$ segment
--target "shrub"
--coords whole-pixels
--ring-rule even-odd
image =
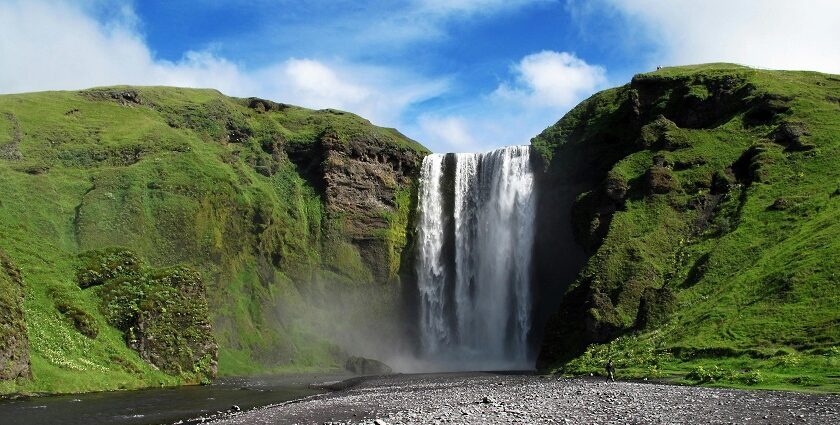
[[[142,263],[139,258],[134,253],[123,248],[110,248],[102,250],[90,251],[81,254],[79,257],[82,263],[78,269],[76,274],[78,285],[83,289],[88,287],[101,285],[115,278],[122,277],[126,278],[138,275],[142,267]]]
[[[688,379],[696,381],[700,383],[710,383],[722,381],[732,377],[732,372],[723,369],[716,365],[715,365],[708,369],[702,366],[698,366],[691,370],[687,376]]]
[[[759,371],[755,370],[756,371],[751,371],[738,374],[736,378],[737,381],[747,385],[755,385],[759,384],[764,381]]]

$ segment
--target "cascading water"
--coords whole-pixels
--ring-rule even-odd
[[[417,275],[420,295],[421,334],[424,357],[450,369],[528,368],[532,366],[528,351],[528,336],[531,324],[530,268],[534,231],[535,197],[533,188],[534,182],[528,146],[514,146],[479,154],[433,154],[424,158],[420,179],[419,202]]]

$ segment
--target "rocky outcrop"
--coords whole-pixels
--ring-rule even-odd
[[[218,346],[213,336],[207,306],[206,291],[199,273],[186,267],[179,267],[154,273],[152,277],[152,291],[143,302],[135,324],[128,331],[128,345],[137,351],[143,359],[172,375],[198,375],[200,380],[212,379],[216,376],[218,368]]]
[[[326,196],[325,201],[327,213],[332,217],[341,217],[345,234],[358,249],[364,262],[372,272],[374,280],[384,283],[395,277],[398,271],[394,266],[399,264],[401,252],[406,242],[405,237],[393,237],[395,233],[404,235],[409,216],[413,211],[409,210],[423,152],[407,147],[401,147],[388,140],[371,137],[358,137],[343,141],[332,133],[327,133],[320,138],[324,156],[322,168]]]
[[[25,289],[20,270],[2,250],[0,250],[0,381],[17,379],[22,378],[27,379],[32,377],[29,353],[29,343],[23,305]]]
[[[631,94],[628,99],[639,113],[639,118],[648,121],[651,116],[661,115],[681,128],[709,128],[723,123],[733,116],[744,111],[749,104],[746,100],[755,94],[756,86],[750,83],[746,72],[726,72],[698,75],[663,76],[657,73],[641,74],[634,76],[630,84]],[[771,119],[776,115],[768,114],[756,114],[755,118]],[[763,98],[757,98],[755,103],[764,105]]]
[[[345,363],[345,368],[346,370],[358,375],[385,375],[390,374],[393,372],[391,368],[383,362],[373,359],[352,356],[348,358]]]
[[[77,273],[79,287],[95,290],[101,301],[101,309],[111,325],[124,332],[127,345],[139,353],[141,358],[169,374],[203,381],[217,376],[218,347],[213,335],[206,297],[206,289],[199,272],[187,267],[175,267],[164,269],[147,268],[133,252],[119,248],[111,248],[106,250],[87,252],[81,255],[82,265]]]
[[[815,145],[803,142],[803,136],[810,136],[806,125],[801,122],[783,122],[771,133],[770,138],[777,143],[785,147],[786,151],[808,151],[814,149]]]
[[[147,103],[142,97],[138,90],[128,87],[115,87],[113,88],[95,88],[81,91],[80,94],[93,100],[106,100],[116,102],[122,106],[129,107],[139,106],[147,104]]]

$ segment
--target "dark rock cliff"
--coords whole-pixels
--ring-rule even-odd
[[[406,243],[405,234],[411,224],[408,219],[413,212],[409,207],[415,195],[415,186],[423,153],[410,148],[397,146],[389,140],[375,137],[355,138],[343,142],[334,134],[325,134],[320,141],[324,151],[322,170],[326,196],[325,201],[327,213],[334,217],[344,217],[345,232],[355,246],[359,248],[362,258],[377,282],[384,283],[398,277],[401,252]]]

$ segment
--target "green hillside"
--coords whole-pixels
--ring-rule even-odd
[[[531,141],[547,161],[549,173],[560,179],[571,179],[587,187],[573,204],[575,238],[591,255],[580,275],[567,291],[558,313],[550,321],[540,360],[541,365],[566,374],[602,373],[608,357],[615,360],[620,376],[662,378],[694,383],[840,391],[840,182],[840,76],[808,72],[766,71],[725,64],[667,68],[635,76],[630,84],[595,94]]]
[[[419,165],[427,150],[395,130],[377,127],[354,114],[333,110],[315,111],[260,99],[233,99],[216,91],[155,87],[112,87],[69,92],[0,95],[0,393],[74,392],[207,382],[213,376],[336,368],[350,355],[368,355],[373,350],[403,350],[416,331],[411,302],[411,242]],[[812,72],[762,71],[724,63],[670,68],[635,76],[629,84],[593,95],[531,141],[545,169],[538,177],[540,194],[535,272],[540,290],[564,294],[545,331],[538,366],[569,375],[601,373],[608,358],[615,360],[619,377],[653,378],[695,384],[840,391],[840,77]],[[560,285],[567,278],[585,258],[585,265],[567,289]],[[563,251],[573,245],[585,252]]]
[[[26,298],[21,299],[5,288],[17,281],[2,273],[3,311],[22,301],[24,307],[32,380],[26,371],[0,382],[0,392],[71,392],[199,382],[218,374],[334,368],[344,355],[329,336],[350,326],[365,326],[365,315],[391,315],[394,301],[362,313],[354,310],[353,296],[368,300],[391,300],[398,296],[403,249],[407,242],[416,168],[426,149],[394,130],[376,127],[356,115],[334,110],[315,111],[258,99],[232,99],[216,91],[155,87],[112,87],[73,92],[51,92],[0,96],[0,247],[5,269],[19,270]],[[16,331],[22,321],[12,315],[2,328],[24,342],[27,336]],[[358,193],[349,191],[342,179],[359,180]],[[174,349],[190,341],[189,351]],[[331,323],[340,316],[347,325]],[[6,368],[1,350],[0,368]]]

